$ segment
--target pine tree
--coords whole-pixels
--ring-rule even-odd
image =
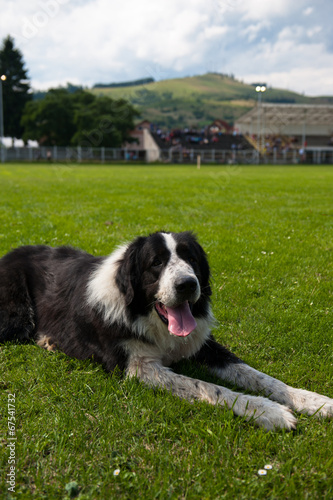
[[[21,124],[21,117],[26,103],[32,99],[32,95],[26,69],[25,70],[22,52],[14,47],[14,39],[8,35],[3,41],[3,44],[0,50],[0,75],[5,75],[7,79],[2,82],[3,96],[4,136],[20,138],[23,132]]]

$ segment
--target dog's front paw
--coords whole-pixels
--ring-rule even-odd
[[[255,423],[269,431],[272,430],[284,429],[289,431],[296,428],[297,420],[293,414],[290,409],[285,406],[276,403],[273,405],[264,405],[259,407],[253,416]]]
[[[294,392],[292,396],[292,403],[290,406],[297,411],[311,415],[315,414],[316,416],[320,416],[328,418],[333,418],[333,399],[316,393],[300,389],[294,389]]]
[[[247,420],[251,420],[258,426],[263,427],[268,431],[272,431],[280,429],[284,429],[289,431],[296,428],[297,420],[289,408],[285,406],[261,397],[259,397],[240,395],[233,406],[233,409],[236,414],[245,416]]]

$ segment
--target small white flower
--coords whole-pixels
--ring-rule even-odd
[[[272,465],[268,464],[264,466],[264,469],[266,470],[270,470],[274,467]]]
[[[118,476],[120,473],[120,469],[115,469],[113,473],[114,476]]]
[[[266,255],[266,251],[262,251],[260,252],[264,255]]]
[[[261,476],[267,475],[267,471],[263,469],[259,469],[258,471],[258,475]]]

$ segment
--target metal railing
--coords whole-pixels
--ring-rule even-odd
[[[216,164],[258,164],[258,151],[253,149],[243,150],[228,150],[172,148],[157,150],[138,150],[127,148],[121,148],[65,147],[52,146],[54,147],[18,147],[2,148],[2,155],[5,162],[18,162],[22,161],[60,163],[94,163],[99,164],[117,162],[157,162],[173,164],[188,163],[197,163],[199,155],[201,163]],[[314,164],[333,164],[333,147],[315,147],[306,149],[306,151],[290,150],[279,150],[275,149],[269,153],[260,153],[259,164],[297,164],[301,163]]]

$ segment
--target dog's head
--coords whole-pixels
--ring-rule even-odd
[[[167,325],[170,333],[177,336],[184,337],[190,334],[196,326],[195,318],[204,317],[207,313],[211,291],[209,283],[209,267],[205,253],[191,232],[173,233],[158,232],[146,237],[140,237],[130,244],[120,262],[116,277],[116,282],[121,292],[125,295],[126,305],[133,317],[140,315],[147,315],[154,309],[161,321]]]

